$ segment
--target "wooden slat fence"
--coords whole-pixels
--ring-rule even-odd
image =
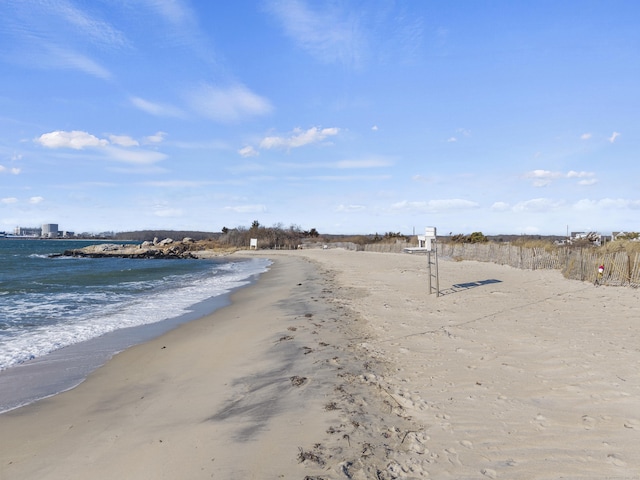
[[[546,249],[541,247],[520,247],[507,244],[467,244],[437,243],[438,256],[455,260],[472,260],[507,265],[515,268],[535,270],[540,269],[555,269],[560,270],[566,278],[592,282],[599,280],[600,285],[640,287],[640,254],[623,252],[609,253],[600,253],[596,250],[588,248],[573,249],[569,248]],[[604,272],[601,278],[597,278],[599,265],[604,265]]]

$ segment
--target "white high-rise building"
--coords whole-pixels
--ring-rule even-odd
[[[52,237],[57,237],[58,235],[58,224],[43,224],[42,227],[42,236],[51,238]]]

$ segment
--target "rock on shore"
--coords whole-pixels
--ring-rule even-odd
[[[196,251],[204,248],[190,238],[186,238],[181,241],[175,241],[171,239],[166,239],[159,241],[155,238],[153,242],[146,241],[141,244],[116,244],[110,243],[104,244],[92,245],[77,249],[67,250],[63,253],[55,256],[87,257],[94,258],[113,257],[130,258],[147,258],[178,259],[199,258]]]

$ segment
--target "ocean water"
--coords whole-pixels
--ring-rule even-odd
[[[89,373],[118,351],[158,335],[178,324],[208,313],[224,304],[230,292],[250,283],[271,265],[267,259],[230,259],[226,257],[208,260],[146,259],[49,257],[65,250],[82,247],[92,242],[54,240],[0,239],[0,413],[75,386]]]

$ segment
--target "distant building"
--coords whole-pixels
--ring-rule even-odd
[[[597,232],[571,232],[571,236],[568,242],[571,244],[579,240],[586,241],[595,246],[600,246],[603,240],[603,236]]]
[[[42,228],[31,228],[19,227],[19,226],[14,229],[14,235],[19,236],[30,236],[37,237],[41,236],[42,232]]]
[[[59,233],[58,228],[58,224],[43,224],[42,227],[42,231],[41,236],[49,238],[54,238],[58,237]]]

